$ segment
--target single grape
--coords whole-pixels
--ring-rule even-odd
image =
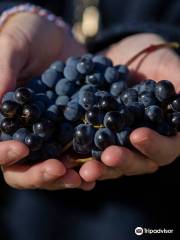
[[[161,123],[163,120],[163,113],[162,109],[159,106],[153,105],[150,106],[145,109],[145,115],[147,119],[155,123]]]
[[[117,143],[119,146],[130,147],[131,144],[130,139],[130,135],[132,131],[132,129],[130,128],[126,128],[120,131],[121,132],[116,133],[117,139]]]
[[[67,96],[59,96],[56,98],[56,102],[55,102],[57,106],[64,107],[66,107],[68,103],[70,100],[71,99]]]
[[[107,67],[104,74],[105,79],[107,82],[107,83],[111,84],[119,80],[119,73],[117,69],[113,67]]]
[[[54,123],[52,121],[45,119],[47,120],[42,120],[39,122],[37,122],[33,124],[33,133],[39,136],[44,139],[49,139],[52,135],[55,129]]]
[[[84,112],[84,110],[80,104],[74,101],[70,101],[67,105],[64,110],[64,116],[66,120],[71,121],[76,121],[82,119]]]
[[[155,93],[149,92],[143,92],[139,95],[138,100],[138,101],[144,105],[146,107],[150,106],[151,105],[157,105],[158,103],[158,101],[154,94]]]
[[[96,63],[97,66],[98,64],[99,69],[103,70],[104,69],[107,67],[111,67],[113,66],[112,61],[108,58],[105,57],[101,55],[97,55],[93,57],[92,60],[95,64]]]
[[[54,62],[50,65],[50,69],[52,69],[58,72],[59,73],[63,73],[65,65],[64,62],[60,61],[56,61]]]
[[[58,81],[55,87],[56,94],[60,96],[64,96],[65,95],[70,96],[76,92],[77,88],[75,83],[71,81],[70,81],[67,79],[60,79],[62,80]]]
[[[155,90],[155,94],[156,98],[161,102],[164,102],[171,99],[171,98],[175,96],[175,89],[173,85],[170,81],[166,80],[163,80],[159,81],[156,85]]]
[[[18,103],[22,104],[26,104],[32,101],[33,97],[33,93],[32,90],[29,89],[25,87],[20,87],[22,88],[17,88],[15,92],[15,99]]]
[[[110,95],[108,96],[103,97],[99,100],[98,105],[99,109],[103,110],[104,111],[113,111],[118,109],[118,104],[116,100],[113,96]]]
[[[74,138],[76,143],[77,143],[81,145],[89,145],[93,143],[94,136],[95,132],[95,128],[91,125],[87,124],[82,124],[78,125],[75,129]]]
[[[118,132],[124,128],[125,124],[125,115],[117,111],[113,111],[106,113],[106,114],[104,118],[104,125],[107,129],[108,128],[113,131]]]
[[[1,106],[1,112],[3,116],[11,118],[18,114],[20,109],[20,108],[19,104],[13,101],[5,101]]]
[[[97,107],[93,107],[93,108],[86,112],[85,116],[85,120],[90,124],[94,125],[95,126],[102,125],[103,123],[104,118],[105,114],[105,113],[98,108]]]
[[[101,87],[105,84],[105,80],[103,74],[100,72],[97,72],[93,73],[91,75],[87,75],[86,77],[86,81],[88,84],[92,84],[97,87]]]
[[[97,103],[97,99],[94,93],[89,91],[80,91],[79,94],[79,103],[85,110],[89,110]]]
[[[101,128],[99,129],[98,129],[96,133],[94,138],[94,142],[97,148],[101,150],[103,150],[112,145],[115,145],[116,143],[116,137],[115,135],[110,129],[106,128]]]
[[[18,141],[24,143],[25,143],[25,139],[30,133],[28,129],[25,128],[21,128],[17,130],[13,135],[13,137],[12,135],[13,140]]]
[[[24,122],[27,123],[33,123],[39,120],[42,114],[41,110],[39,105],[33,104],[28,104],[30,105],[25,105],[22,110],[22,114],[21,116],[22,120],[26,121]]]
[[[101,160],[102,151],[95,147],[94,147],[91,152],[92,158],[93,158],[99,161]]]
[[[119,80],[123,81],[127,81],[129,76],[129,70],[127,66],[123,65],[118,65],[114,67],[117,69],[119,77]]]
[[[138,100],[138,94],[136,90],[132,88],[130,88],[126,90],[121,94],[121,99],[125,105],[128,105],[134,103],[132,102],[137,102]]]
[[[174,99],[171,103],[171,108],[172,106],[173,111],[180,112],[180,94],[177,94]]]
[[[28,134],[30,135],[26,136],[25,140],[25,144],[29,147],[31,151],[35,151],[39,150],[42,146],[43,140],[42,142],[42,138],[35,134]]]
[[[138,93],[140,94],[144,92],[148,92],[154,94],[155,92],[156,82],[154,80],[148,79],[143,81],[139,84],[137,84],[138,89]]]
[[[176,112],[172,114],[171,123],[174,128],[178,131],[180,131],[180,112]]]
[[[51,68],[49,69],[48,69],[43,73],[41,78],[43,83],[49,88],[52,88],[50,89],[54,88],[59,79],[62,78],[62,74],[56,71],[55,69]]]
[[[111,85],[110,92],[113,96],[118,97],[123,93],[123,90],[124,92],[127,88],[127,83],[123,81],[118,81],[116,82]]]
[[[15,98],[15,92],[11,91],[12,92],[7,92],[3,97],[1,101],[2,104],[7,101],[11,101],[12,102],[16,101]]]
[[[12,134],[18,129],[19,125],[19,124],[18,120],[14,119],[5,118],[1,121],[0,126],[1,131],[7,134]]]
[[[77,65],[77,69],[79,73],[84,74],[88,74],[93,70],[94,66],[94,64],[92,60],[90,59],[92,58],[82,57],[78,64]]]

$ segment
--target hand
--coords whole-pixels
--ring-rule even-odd
[[[32,76],[35,76],[42,72],[52,61],[57,59],[58,57],[65,58],[71,55],[81,55],[85,50],[74,40],[67,37],[63,29],[60,29],[50,22],[38,16],[28,13],[20,13],[12,17],[11,17],[3,28],[0,34],[0,47],[1,51],[0,56],[0,99],[4,93],[14,88],[19,79],[23,80]],[[1,154],[0,164],[3,170],[4,178],[9,185],[16,188],[41,188],[51,190],[77,187],[86,190],[91,189],[94,185],[94,183],[87,183],[83,182],[78,173],[71,169],[67,169],[61,161],[54,159],[50,159],[44,162],[35,165],[31,167],[18,164],[18,161],[28,155],[29,152],[27,147],[21,143],[13,141],[0,142],[0,156]],[[66,44],[68,44],[68,48],[66,48]],[[65,49],[69,49],[66,52]]]
[[[111,146],[104,151],[102,155],[102,162],[100,162],[93,160],[86,163],[81,167],[80,172],[81,177],[86,181],[91,181],[117,178],[123,175],[128,175],[126,176],[150,173],[154,172],[160,167],[172,163],[180,154],[180,132],[174,137],[165,137],[148,128],[140,128],[133,131],[130,137],[131,144],[139,151],[132,151],[124,147]],[[180,59],[172,50],[163,48],[147,55],[146,57],[143,55],[131,64],[130,67],[133,79],[138,74],[138,80],[147,78],[156,80],[156,81],[164,79],[172,81],[176,88],[176,91],[179,92],[180,88],[179,78],[180,74]],[[105,53],[105,55],[111,58],[115,64],[124,64],[130,60],[133,56],[145,48],[153,44],[158,44],[166,42],[156,34],[138,34],[130,37],[126,38],[118,43],[111,46]]]

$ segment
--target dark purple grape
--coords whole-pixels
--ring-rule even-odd
[[[26,104],[32,101],[33,97],[33,93],[32,90],[29,89],[25,87],[20,87],[22,88],[17,88],[15,92],[15,99],[18,103],[22,104]]]
[[[13,119],[5,118],[1,121],[0,126],[1,131],[7,134],[12,134],[17,130],[19,126],[19,122],[15,119]]]
[[[40,105],[32,104],[28,104],[30,105],[25,105],[22,110],[22,116],[21,114],[22,121],[23,119],[25,123],[33,123],[39,120],[42,114],[41,110],[39,106]]]
[[[103,97],[99,100],[98,105],[99,109],[103,110],[104,111],[113,111],[118,109],[118,104],[116,100],[113,96],[110,95],[108,96]]]
[[[94,147],[91,152],[92,158],[93,158],[99,161],[101,160],[102,151],[95,147]]]
[[[125,124],[125,115],[120,113],[121,112],[116,111],[112,111],[107,113],[106,114],[104,118],[104,126],[107,128],[111,129],[113,131],[118,132],[124,128]]]
[[[52,88],[50,89],[54,88],[59,79],[63,77],[61,73],[57,72],[55,69],[51,68],[49,69],[48,69],[43,73],[41,78],[43,83],[49,88]]]
[[[69,80],[64,78],[64,79],[59,80],[56,85],[55,88],[56,94],[60,96],[65,96],[63,95],[69,96],[73,95],[76,91],[77,90],[76,85],[75,83]]]
[[[145,80],[139,84],[135,86],[138,86],[138,93],[140,94],[144,92],[155,93],[156,82],[154,80],[148,79],[146,80]]]
[[[171,103],[171,108],[172,106],[173,111],[180,112],[180,94],[178,94]]]
[[[93,108],[86,112],[85,119],[88,123],[93,125],[96,126],[101,125],[103,124],[103,120],[104,120],[105,113],[98,108],[97,107],[93,107]]]
[[[118,65],[114,67],[118,70],[119,77],[119,80],[123,81],[127,81],[129,76],[129,70],[127,66],[123,65]]]
[[[83,118],[84,110],[80,104],[74,101],[70,101],[67,105],[64,110],[64,116],[66,120],[74,122],[74,121],[81,120]]]
[[[13,101],[5,101],[1,106],[1,112],[3,116],[11,118],[18,114],[20,109],[20,108],[19,104]]]
[[[180,112],[176,112],[172,114],[171,123],[174,128],[178,131],[180,131]]]
[[[150,106],[151,105],[157,105],[158,103],[158,101],[154,94],[151,92],[143,92],[139,95],[138,100],[138,101],[144,105],[146,107]]]
[[[130,128],[126,128],[120,131],[121,132],[116,133],[117,139],[117,143],[119,146],[130,147],[131,144],[130,139],[130,135],[132,131],[132,129]]]
[[[84,74],[88,74],[93,70],[94,66],[94,64],[92,60],[90,59],[92,58],[82,57],[78,64],[77,65],[77,69],[79,73]]]
[[[116,82],[111,85],[110,92],[113,96],[118,97],[123,93],[123,90],[124,92],[127,88],[127,83],[123,81],[120,81]]]
[[[64,62],[60,61],[56,61],[54,62],[50,65],[50,69],[52,69],[58,72],[59,73],[63,73],[65,65]]]
[[[42,138],[35,134],[28,134],[30,135],[26,136],[25,140],[25,144],[29,147],[31,151],[35,151],[39,150],[42,146],[43,140],[42,142]]]
[[[86,145],[92,144],[93,142],[95,132],[95,128],[91,125],[87,124],[82,124],[78,125],[75,129],[74,137],[75,141],[79,144]]]
[[[117,69],[113,67],[107,67],[104,74],[104,77],[107,83],[111,84],[119,80],[119,73]]]
[[[154,105],[147,107],[145,110],[145,115],[147,119],[155,123],[161,123],[163,120],[163,113],[162,109],[159,106]]]
[[[52,121],[48,120],[43,120],[34,124],[33,125],[33,130],[34,134],[38,135],[39,136],[44,139],[47,139],[51,137],[55,129],[54,123]]]
[[[11,91],[12,92],[7,92],[3,97],[1,101],[2,104],[7,101],[10,101],[15,102],[16,101],[15,98],[15,92]]]
[[[21,128],[17,130],[13,135],[13,140],[18,141],[24,143],[25,143],[25,139],[30,133],[28,129],[24,128]]]
[[[110,129],[106,128],[101,128],[99,129],[98,129],[96,133],[94,138],[94,142],[97,148],[101,150],[103,150],[112,145],[115,145],[116,143],[116,137],[115,135]]]
[[[121,94],[121,99],[125,105],[129,105],[133,103],[133,102],[137,102],[138,100],[138,94],[136,90],[132,88],[130,88],[126,90]]]
[[[171,98],[175,96],[175,89],[173,85],[170,81],[166,80],[163,80],[159,81],[156,85],[155,90],[155,94],[156,98],[161,102],[164,102],[171,99]]]

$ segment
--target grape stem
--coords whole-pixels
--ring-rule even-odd
[[[72,147],[73,143],[73,141],[72,141],[68,143],[63,147],[61,154],[62,153],[63,153],[68,150],[68,149]]]
[[[153,44],[145,48],[136,54],[131,58],[129,59],[125,65],[128,66],[132,64],[135,60],[143,54],[146,53],[150,53],[159,49],[164,48],[180,48],[180,44],[177,42],[169,42],[167,43],[157,44]]]

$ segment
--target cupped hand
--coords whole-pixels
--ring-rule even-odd
[[[64,30],[57,27],[52,23],[36,15],[28,13],[20,13],[10,18],[0,32],[0,47],[1,51],[0,56],[0,100],[4,93],[15,88],[17,81],[26,79],[37,75],[47,68],[48,65],[53,61],[59,58],[63,59],[71,55],[80,55],[85,51],[81,46],[68,36]],[[44,162],[31,166],[25,166],[18,163],[19,160],[25,157],[29,154],[29,150],[24,144],[14,141],[0,142],[0,164],[3,171],[4,178],[9,185],[13,187],[22,189],[27,188],[39,188],[51,190],[70,188],[80,188],[86,190],[88,190],[94,187],[94,182],[90,183],[85,183],[81,178],[78,173],[72,169],[67,169],[63,163],[56,159],[49,159]],[[65,47],[67,43],[68,48]]]
[[[94,160],[86,162],[80,169],[80,174],[83,179],[88,182],[107,179],[114,179],[124,175],[128,176],[133,175],[145,174],[154,172],[161,166],[167,165],[173,162],[180,154],[180,136],[179,132],[176,136],[170,137],[165,137],[150,129],[146,128],[138,128],[131,133],[130,138],[131,143],[138,151],[133,151],[124,147],[112,146],[108,147],[102,154],[101,162]],[[131,71],[131,77],[130,81],[133,85],[132,78],[136,79],[135,83],[144,79],[153,79],[157,81],[164,79],[170,80],[175,86],[177,92],[180,92],[180,57],[172,50],[167,48],[163,48],[150,53],[151,54],[144,54],[134,61],[129,67]],[[105,51],[105,55],[113,60],[114,64],[125,64],[135,55],[145,48],[146,48],[153,44],[158,44],[165,43],[165,40],[154,34],[138,34],[126,38],[118,43],[114,44]]]

